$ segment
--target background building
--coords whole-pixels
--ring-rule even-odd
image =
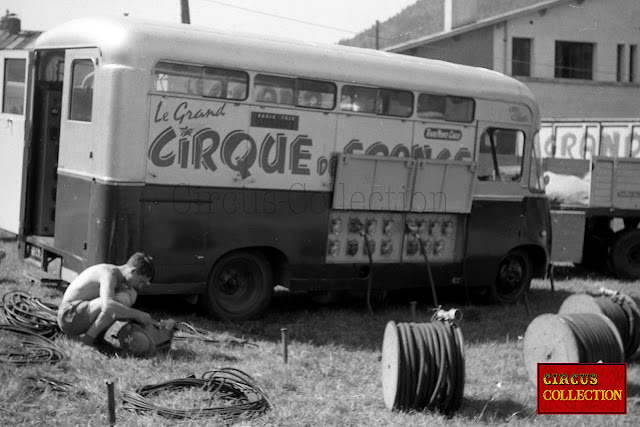
[[[540,105],[543,118],[637,118],[640,114],[640,73],[638,59],[638,46],[640,42],[640,11],[637,0],[548,0],[544,1],[468,0],[420,0],[378,27],[379,43],[382,50],[488,68],[510,75],[524,82],[534,93]],[[349,40],[342,40],[341,44],[371,47],[375,27]],[[416,23],[416,16],[429,17]],[[401,37],[389,36],[389,30]]]
[[[21,22],[17,15],[11,13],[7,10],[5,15],[0,18],[0,50],[29,50],[33,45],[35,41],[42,32],[36,31],[21,31]]]

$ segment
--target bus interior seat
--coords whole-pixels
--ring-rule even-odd
[[[285,88],[280,91],[280,97],[279,104],[292,105],[293,105],[293,90],[291,89]]]
[[[260,102],[273,103],[278,103],[277,95],[274,89],[270,87],[262,86],[258,86],[256,94],[256,100]]]
[[[246,86],[243,84],[238,84],[233,90],[230,97],[231,99],[238,100],[244,99],[246,96]]]

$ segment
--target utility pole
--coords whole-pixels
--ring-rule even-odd
[[[376,37],[375,35],[376,50],[379,50],[379,20],[376,20]]]
[[[181,0],[181,22],[186,24],[190,24],[190,19],[189,4],[188,0]]]

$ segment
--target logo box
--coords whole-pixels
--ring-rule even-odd
[[[627,365],[623,363],[537,363],[537,414],[627,414]]]

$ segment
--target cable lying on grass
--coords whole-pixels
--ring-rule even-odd
[[[57,321],[57,308],[55,305],[43,303],[39,299],[24,292],[17,291],[13,291],[5,294],[2,301],[3,303],[0,308],[0,323],[18,326],[29,330],[48,339],[53,339],[57,337],[60,331]]]
[[[199,418],[212,417],[216,416],[229,423],[236,421],[240,416],[253,417],[264,413],[272,407],[272,405],[263,391],[248,374],[233,368],[222,368],[222,369],[205,372],[201,379],[191,377],[167,381],[159,384],[143,386],[134,392],[124,391],[123,405],[125,409],[141,412],[153,412],[171,419]],[[215,399],[224,403],[219,406],[183,409],[176,409],[164,407],[153,403],[148,397],[157,396],[163,392],[177,391],[192,388],[196,388],[209,393],[209,403]]]
[[[62,350],[51,340],[28,329],[19,326],[0,324],[0,357],[0,363],[8,364],[23,365],[42,363],[56,363],[64,359],[66,356]],[[17,343],[11,342],[11,338],[17,339]],[[4,338],[10,338],[6,341]]]
[[[214,337],[210,331],[192,326],[191,324],[184,322],[178,322],[176,325],[176,332],[173,338],[176,340],[196,340],[211,343],[218,344],[241,345],[245,345],[258,347],[257,344],[249,342],[248,340],[242,340],[235,338],[219,339]]]

